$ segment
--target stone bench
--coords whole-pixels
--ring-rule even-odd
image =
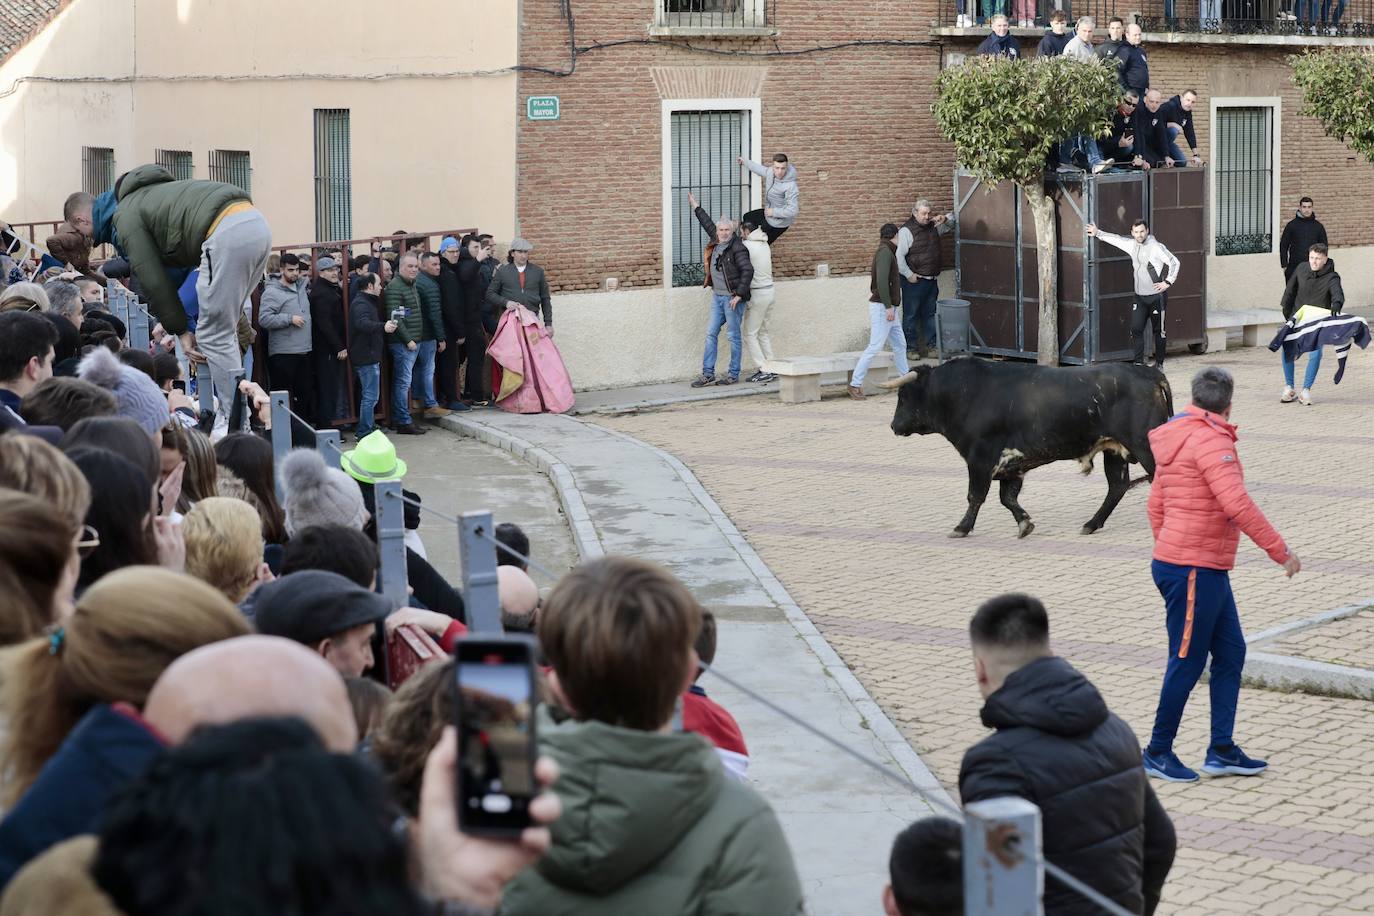
[[[779,376],[781,400],[785,403],[798,403],[821,400],[822,376],[844,373],[847,385],[863,351],[856,351],[820,356],[797,357],[767,361],[763,368]],[[882,350],[875,355],[865,382],[866,389],[890,378],[893,365],[893,354],[888,350]]]
[[[1242,330],[1242,347],[1267,346],[1277,332],[1284,319],[1281,311],[1273,309],[1214,309],[1207,312],[1207,352],[1219,352],[1227,349],[1227,336],[1229,331],[1238,328]]]

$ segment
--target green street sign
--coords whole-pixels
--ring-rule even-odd
[[[558,96],[532,96],[527,98],[527,119],[531,121],[551,121],[560,119],[560,102]]]

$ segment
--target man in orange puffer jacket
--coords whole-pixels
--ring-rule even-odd
[[[1209,775],[1257,775],[1267,768],[1266,762],[1247,757],[1233,741],[1232,734],[1246,647],[1229,578],[1242,530],[1291,576],[1302,568],[1299,560],[1248,495],[1236,449],[1236,427],[1229,422],[1234,383],[1229,371],[1215,367],[1201,370],[1192,381],[1192,405],[1149,433],[1151,448],[1157,464],[1148,502],[1148,513],[1155,541],[1152,576],[1166,604],[1169,657],[1150,743],[1142,754],[1147,774],[1173,782],[1196,782],[1199,774],[1182,764],[1172,749],[1185,704],[1211,654],[1211,741],[1202,770]]]

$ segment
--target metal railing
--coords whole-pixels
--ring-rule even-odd
[[[767,27],[769,22],[769,0],[656,0],[654,25],[661,27],[689,29],[721,30],[738,29],[758,29]]]
[[[43,220],[27,222],[16,222],[0,221],[5,227],[7,234],[23,244],[12,251],[8,250],[10,246],[0,245],[0,253],[4,253],[17,260],[32,260],[36,265],[43,255],[48,254],[46,240],[57,232],[63,220]],[[109,244],[103,244],[92,249],[90,262],[93,269],[114,254]]]
[[[1071,33],[1073,21],[1086,14],[1096,21],[1095,39],[1105,39],[1107,20],[1117,15],[1127,22],[1138,21],[1146,32],[1210,33],[1244,35],[1295,35],[1341,37],[1374,37],[1374,0],[1181,0],[940,0],[937,16],[939,26],[957,26],[961,15],[973,17],[974,26],[982,26],[995,13],[1007,14],[1015,28],[1021,19],[1031,18],[1037,28],[1047,27],[1049,14],[1060,9],[1068,15]],[[1023,48],[1024,53],[1033,53],[1034,48]]]

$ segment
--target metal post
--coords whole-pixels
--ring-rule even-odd
[[[114,295],[110,303],[112,314],[122,322],[127,330],[129,321],[129,308],[128,303],[129,291],[116,281],[112,290]]]
[[[315,431],[316,448],[321,454],[325,462],[326,466],[337,469],[340,467],[341,444],[341,435],[339,430],[330,429]]]
[[[962,838],[964,887],[964,911],[967,916],[1039,916],[1044,886],[1044,868],[1041,832],[1041,812],[1035,804],[1018,797],[1002,797],[966,804]]]
[[[401,483],[397,480],[379,482],[375,484],[376,529],[380,563],[378,587],[380,592],[392,601],[393,606],[398,608],[407,605],[408,595],[404,518]]]
[[[149,316],[143,303],[134,298],[130,305],[130,320],[128,325],[129,335],[129,346],[134,349],[146,352],[149,346],[150,336]]]
[[[271,405],[271,437],[275,466],[279,467],[289,451],[292,443],[291,428],[291,421],[289,413],[289,391],[272,391],[270,395]],[[278,473],[276,480],[276,491],[279,499],[283,498],[283,483]]]
[[[493,516],[489,511],[464,512],[460,517],[459,542],[461,561],[462,588],[468,626],[471,631],[498,634],[503,632],[499,599],[499,580],[497,574],[496,546],[486,538],[494,536]]]

